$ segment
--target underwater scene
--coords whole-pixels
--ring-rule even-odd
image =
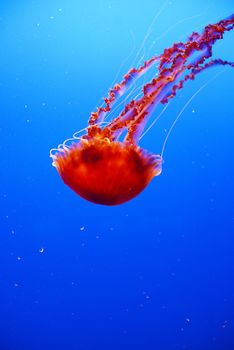
[[[0,5],[0,100],[0,153],[1,161],[0,182],[0,350],[234,350],[234,164],[233,159],[234,133],[234,9],[232,0],[217,1],[153,0],[138,1],[110,0],[47,0],[1,0]]]

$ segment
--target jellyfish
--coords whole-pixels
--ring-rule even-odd
[[[176,95],[178,90],[182,89],[186,81],[192,80],[201,72],[211,67],[219,65],[226,65],[234,67],[234,63],[220,59],[212,59],[212,47],[216,41],[222,39],[224,33],[234,28],[234,15],[233,15],[215,24],[210,24],[205,27],[201,34],[194,32],[189,36],[186,42],[174,43],[172,47],[165,49],[161,55],[152,57],[139,67],[130,69],[120,83],[116,84],[109,90],[108,95],[104,99],[104,104],[92,113],[82,136],[77,133],[56,148],[51,150],[50,155],[56,168],[64,183],[81,197],[96,204],[110,205],[117,205],[129,201],[143,191],[153,178],[161,174],[163,161],[162,154],[155,155],[139,147],[139,140],[146,127],[147,122],[158,104],[165,104]],[[156,70],[154,77],[142,87],[141,95],[127,103],[120,112],[107,123],[106,116],[111,113],[116,102],[140,77],[145,75],[152,68]]]

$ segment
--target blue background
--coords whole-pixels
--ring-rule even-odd
[[[0,350],[68,349],[73,350],[121,349],[148,350],[234,350],[234,193],[233,132],[234,128],[233,95],[234,71],[230,68],[216,67],[198,76],[195,81],[187,83],[170,105],[162,118],[142,140],[141,146],[155,153],[160,152],[165,133],[186,102],[201,86],[220,72],[188,106],[172,133],[165,149],[163,171],[137,198],[121,206],[111,207],[94,205],[81,199],[63,184],[49,158],[49,150],[86,125],[90,113],[108,90],[119,71],[116,82],[133,65],[137,55],[146,59],[188,36],[192,32],[228,16],[233,12],[232,1],[164,1],[154,0],[134,1],[114,0],[78,1],[72,0],[44,1],[10,0],[0,2],[0,160]],[[230,32],[214,47],[214,56],[234,61],[233,43],[234,32]],[[143,41],[149,27],[148,37]]]

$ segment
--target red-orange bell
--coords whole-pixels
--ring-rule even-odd
[[[78,194],[85,199],[95,203],[109,205],[115,205],[123,203],[131,199],[137,195],[146,187],[153,177],[161,172],[161,159],[147,153],[138,147],[117,142],[110,142],[107,140],[100,140],[95,138],[89,141],[83,139],[80,142],[73,144],[71,148],[66,150],[57,156],[55,162],[56,167],[65,184],[66,184]]]

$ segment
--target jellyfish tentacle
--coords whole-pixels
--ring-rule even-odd
[[[100,118],[108,112],[110,111],[113,104],[120,95],[124,93],[124,90],[133,84],[134,82],[140,75],[145,73],[155,62],[159,60],[159,57],[155,56],[150,59],[149,60],[144,62],[144,64],[137,69],[132,67],[124,77],[123,81],[121,83],[117,84],[112,88],[110,90],[107,97],[104,98],[105,106],[103,107],[99,107],[96,112],[91,113],[91,115],[89,121],[89,125],[92,125],[96,123],[99,119]]]
[[[165,49],[159,60],[160,61],[158,69],[159,73],[158,77],[152,79],[152,81],[144,86],[143,91],[143,96],[138,100],[133,100],[126,106],[122,112],[109,126],[109,130],[112,132],[128,126],[128,135],[126,139],[131,142],[137,138],[137,132],[140,136],[139,129],[145,129],[139,126],[140,122],[142,126],[149,114],[150,104],[167,103],[169,98],[173,98],[176,94],[176,91],[182,88],[185,81],[194,79],[197,74],[209,67],[220,64],[225,65],[234,66],[233,62],[224,61],[220,59],[213,60],[204,64],[205,61],[212,56],[212,46],[217,40],[222,39],[224,32],[233,29],[234,25],[234,16],[230,16],[228,19],[220,21],[216,24],[206,26],[202,34],[193,32],[186,43],[176,43],[170,49]],[[179,82],[178,80],[186,70],[190,71]],[[195,52],[199,52],[198,57],[189,62]]]

